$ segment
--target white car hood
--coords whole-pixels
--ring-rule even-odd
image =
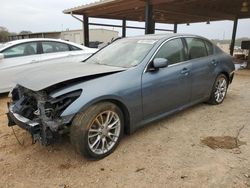
[[[18,77],[17,84],[34,91],[39,91],[41,90],[62,82],[74,79],[95,75],[106,73],[118,72],[121,71],[126,70],[126,68],[109,66],[103,65],[94,64],[90,64],[79,62],[77,63],[69,63],[53,64],[49,64],[45,66],[41,66],[36,68],[26,70],[25,72],[19,74]]]

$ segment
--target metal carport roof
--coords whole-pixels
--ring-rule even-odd
[[[88,4],[69,9],[62,11],[66,14],[77,15],[84,15],[84,27],[87,35],[88,25],[88,17],[99,18],[116,19],[123,20],[123,24],[119,27],[123,27],[123,36],[126,36],[126,20],[133,21],[145,21],[145,34],[154,33],[155,27],[155,23],[162,23],[175,24],[174,31],[177,32],[177,24],[187,23],[204,22],[224,20],[234,20],[234,25],[231,48],[232,51],[236,34],[238,19],[246,18],[250,18],[250,12],[249,10],[250,0],[104,0],[97,2]],[[86,40],[88,40],[88,36],[84,36]]]
[[[151,4],[153,5],[153,13],[154,21],[158,23],[178,23],[176,24],[185,23],[190,23],[207,21],[224,20],[234,20],[235,17],[239,18],[250,18],[250,11],[246,12],[241,11],[243,2],[250,4],[250,0],[244,1],[246,0],[151,0]],[[64,13],[68,14],[85,15],[89,17],[105,18],[114,19],[124,19],[134,21],[145,21],[145,9],[147,4],[147,0],[106,0],[98,2],[92,3],[70,9],[64,10]]]

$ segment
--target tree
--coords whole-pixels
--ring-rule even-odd
[[[7,42],[8,41],[8,37],[10,34],[7,29],[8,28],[6,28],[2,26],[0,26],[0,42]]]
[[[0,31],[7,31],[7,28],[3,27],[4,26],[0,26]]]

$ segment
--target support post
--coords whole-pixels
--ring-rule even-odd
[[[122,36],[123,38],[126,37],[126,19],[123,19],[122,22]]]
[[[238,22],[238,18],[235,18],[233,28],[232,38],[230,48],[230,54],[233,55],[234,51],[235,42],[237,30]]]
[[[248,54],[247,65],[247,69],[250,69],[250,49],[249,47]]]
[[[154,34],[155,28],[155,23],[153,19],[153,6],[151,2],[151,0],[147,0],[146,2],[145,13],[145,34]]]
[[[177,33],[178,25],[176,22],[174,25],[174,33]]]
[[[84,14],[83,19],[83,26],[84,40],[84,45],[88,47],[89,47],[89,20],[88,16],[85,16]]]

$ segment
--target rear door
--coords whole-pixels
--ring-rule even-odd
[[[154,58],[165,58],[169,61],[169,66],[155,71],[150,71],[148,70],[143,73],[142,80],[143,111],[145,119],[167,112],[174,110],[186,104],[190,101],[191,91],[191,74],[190,76],[191,66],[192,66],[190,62],[186,62],[186,55],[184,45],[182,39],[179,38],[168,41],[162,45],[157,53]]]
[[[207,98],[210,94],[211,87],[213,83],[213,73],[215,68],[217,64],[217,61],[213,54],[213,45],[207,41],[200,38],[191,37],[187,37],[186,40],[190,62],[192,62],[192,99],[191,99],[193,102]]]
[[[54,60],[60,59],[60,62],[64,62],[68,61],[68,60],[71,56],[70,49],[69,45],[61,42],[49,41],[42,41],[41,44],[42,50],[41,61]]]

